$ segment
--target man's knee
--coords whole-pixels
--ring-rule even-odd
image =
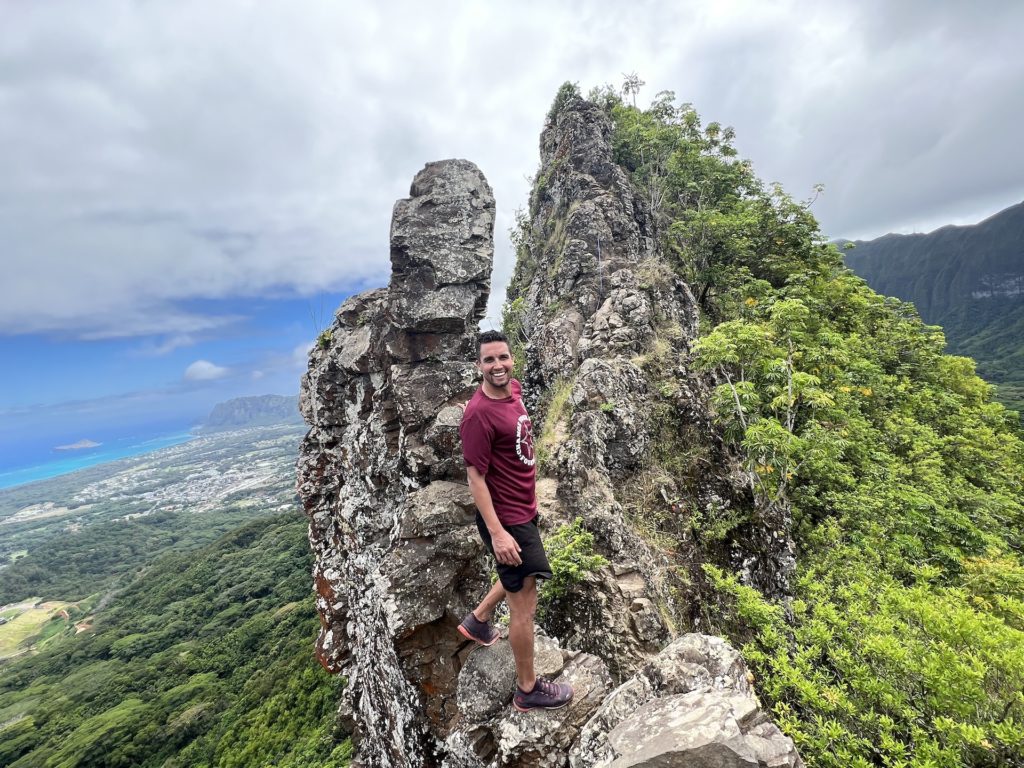
[[[514,593],[508,592],[506,598],[509,608],[511,621],[522,620],[532,621],[535,615],[537,606],[537,586],[535,577],[529,577],[524,580],[522,589]]]

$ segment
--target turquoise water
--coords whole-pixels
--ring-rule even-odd
[[[0,471],[0,489],[51,478],[112,461],[142,455],[159,449],[181,444],[195,438],[194,434],[180,433],[137,442],[129,441],[119,441],[90,450],[74,457],[65,458],[30,467]]]

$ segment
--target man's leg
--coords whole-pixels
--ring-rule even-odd
[[[458,628],[459,633],[464,637],[486,647],[493,645],[500,637],[499,631],[489,623],[495,607],[505,598],[506,592],[500,582],[496,582],[491,588],[480,604],[469,614],[463,619]]]
[[[496,581],[487,594],[473,612],[476,619],[482,622],[489,622],[497,605],[506,598],[506,592],[500,581]]]
[[[522,590],[515,592],[508,592],[506,596],[510,615],[509,639],[515,662],[518,687],[525,692],[529,692],[533,689],[536,679],[534,669],[534,620],[537,604],[537,586],[535,576],[524,577]]]

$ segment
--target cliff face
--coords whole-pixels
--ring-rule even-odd
[[[598,107],[576,97],[563,104],[541,136],[541,168],[509,298],[518,309],[526,357],[525,378],[536,409],[545,419],[548,474],[557,480],[558,496],[570,518],[582,518],[617,561],[637,563],[647,594],[677,627],[700,629],[700,595],[687,584],[700,582],[699,563],[712,560],[738,572],[765,595],[786,599],[795,565],[788,506],[755,507],[749,475],[725,449],[708,411],[708,390],[716,383],[688,371],[689,350],[698,333],[696,303],[689,287],[678,278],[659,249],[653,216],[613,158],[610,121]],[[644,643],[659,643],[658,615],[644,615],[647,639],[630,638],[624,627],[580,634],[581,645],[605,653],[596,643],[617,643],[612,654],[629,671],[629,658],[642,658]],[[706,526],[732,519],[732,531],[719,542],[701,541],[691,531],[699,519]],[[570,408],[548,414],[552,391],[568,387]],[[669,541],[659,549],[630,531],[658,529]],[[692,576],[679,580],[679,566],[693,568]]]
[[[926,322],[941,323],[953,308],[971,299],[1000,300],[1005,301],[1019,299],[1024,293],[1024,201],[1004,210],[973,226],[946,226],[927,234],[890,234],[868,241],[853,241],[856,247],[844,255],[848,266],[860,275],[878,292],[913,302]]]
[[[574,98],[555,112],[541,139],[542,166],[512,288],[512,324],[522,328],[526,398],[539,431],[541,528],[545,535],[569,520],[580,520],[608,562],[550,606],[537,640],[539,672],[572,681],[577,693],[570,706],[555,712],[520,714],[509,708],[515,674],[506,640],[488,649],[469,648],[454,629],[487,588],[491,568],[478,541],[458,443],[459,403],[473,391],[473,334],[487,299],[494,203],[479,171],[461,160],[431,164],[414,180],[411,199],[397,203],[392,230],[392,285],[346,301],[315,351],[302,387],[301,408],[311,428],[301,450],[298,487],[309,517],[322,628],[317,651],[324,665],[350,679],[342,709],[358,739],[358,764],[369,766],[604,766],[685,765],[800,766],[794,746],[760,711],[743,661],[722,639],[679,631],[700,628],[700,604],[688,604],[687,551],[695,569],[705,553],[679,529],[675,545],[641,533],[653,518],[678,517],[683,494],[692,515],[746,515],[738,534],[717,552],[770,594],[785,595],[793,563],[786,510],[751,510],[746,477],[715,436],[705,405],[707,383],[688,375],[684,361],[698,321],[692,293],[664,264],[657,249],[653,221],[611,156],[610,124],[599,108]],[[706,468],[678,480],[659,464],[659,451],[674,440],[689,440]]]
[[[475,331],[487,302],[493,250],[494,199],[480,170],[464,160],[429,164],[413,181],[410,198],[396,203],[391,230],[392,281],[388,288],[361,294],[345,302],[311,354],[310,368],[301,385],[300,408],[311,428],[301,447],[298,490],[310,519],[310,539],[315,555],[314,578],[322,624],[316,650],[324,667],[349,677],[343,709],[358,729],[361,751],[372,764],[417,766],[427,760],[428,729],[440,730],[454,713],[453,698],[458,646],[455,619],[488,584],[480,562],[481,547],[471,525],[473,504],[466,488],[450,481],[464,476],[456,433],[460,410],[452,406],[472,394]],[[435,694],[425,707],[418,686]]]

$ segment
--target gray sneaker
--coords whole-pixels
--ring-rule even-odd
[[[534,687],[528,694],[517,687],[513,700],[513,705],[519,712],[527,712],[534,709],[557,709],[566,705],[572,700],[574,692],[571,685],[562,683],[556,683],[538,675]]]
[[[466,616],[458,627],[458,631],[466,638],[486,647],[493,645],[500,638],[500,633],[488,622],[480,622],[472,612]]]

